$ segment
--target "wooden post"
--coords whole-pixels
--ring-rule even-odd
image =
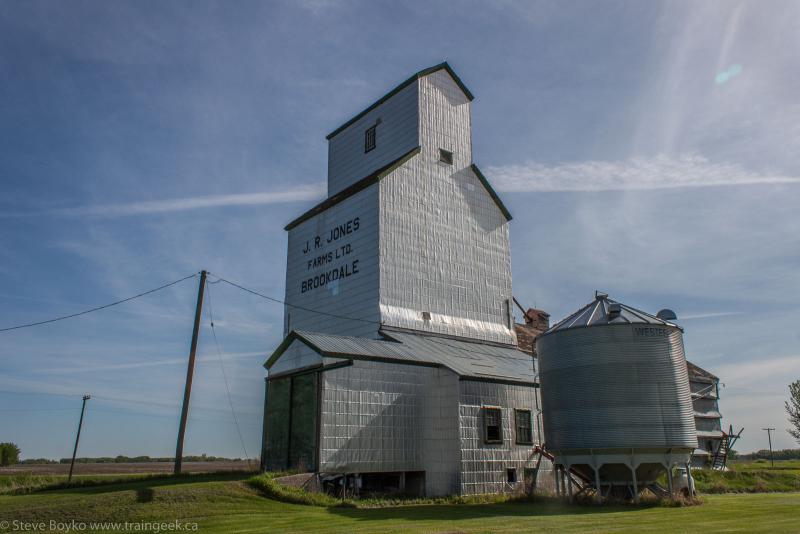
[[[769,449],[770,451],[771,467],[774,467],[774,459],[772,447],[771,442],[771,431],[775,430],[775,428],[763,428],[762,430],[768,431]]]
[[[80,414],[79,424],[72,457],[70,467],[68,478],[68,483],[71,482],[78,445],[82,427],[82,423],[84,416],[86,401],[92,397],[89,395],[84,395],[83,398],[81,416]]]
[[[176,452],[174,467],[174,474],[177,475],[181,473],[184,440],[193,376],[196,352],[202,309],[204,290],[206,282],[207,272],[202,269],[200,279],[190,351],[183,401],[179,430],[177,441]]]

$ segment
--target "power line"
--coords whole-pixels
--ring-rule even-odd
[[[92,412],[98,412],[131,416],[140,416],[154,418],[174,419],[174,415],[166,415],[149,413],[145,412],[125,410],[125,411],[102,408],[93,408]],[[218,418],[206,418],[191,416],[187,417],[190,421],[218,423],[232,424],[230,420]],[[261,425],[257,423],[242,423],[249,426],[258,427]]]
[[[233,403],[226,372],[222,357],[222,353],[215,329],[213,317],[213,311],[210,288],[208,288],[206,293],[208,302],[210,324],[222,372],[228,401],[238,435],[246,458],[249,458],[243,436],[240,428],[238,418]]]
[[[9,412],[13,413],[20,412],[62,412],[69,411],[73,412],[78,410],[78,408],[18,408],[1,408],[0,413],[4,413]]]
[[[325,312],[287,303],[282,300],[268,296],[221,277],[212,273],[208,273],[218,279],[214,283],[224,282],[239,289],[270,301],[288,306],[288,307],[335,318],[363,322],[371,324],[384,325],[379,321],[374,321],[365,319],[350,317],[332,313]],[[465,348],[458,346],[462,349],[468,352],[491,356],[497,356],[496,354]],[[452,349],[454,347],[446,343],[439,342],[430,338],[434,336],[429,336],[429,341],[445,346]],[[391,337],[391,333],[387,334]]]
[[[272,297],[263,294],[221,277],[217,275],[213,274],[217,279],[239,289],[278,304],[282,304],[288,307],[339,319],[343,319],[379,325],[383,324],[379,321],[375,321],[366,319],[351,317],[325,312],[296,305],[290,304],[282,300]]]
[[[156,414],[147,412],[131,410],[119,410],[104,408],[101,403],[101,407],[94,407],[91,412],[98,412],[115,414],[133,416],[141,416],[159,418],[174,419],[175,415]],[[0,414],[5,413],[28,413],[32,412],[47,413],[77,412],[81,410],[78,406],[73,408],[4,408],[0,409]],[[217,418],[208,418],[191,416],[189,419],[194,421],[211,422],[220,422],[228,424],[234,424],[227,419]],[[260,426],[260,424],[239,421],[239,425],[243,424],[249,426]],[[260,414],[249,412],[244,412],[244,415],[255,417],[260,417]],[[110,400],[105,397],[98,397],[92,396],[93,399],[101,398],[99,399]],[[203,407],[196,410],[204,411]],[[215,410],[209,408],[209,410],[220,411],[225,410]],[[27,392],[14,392],[28,394]],[[75,397],[73,394],[69,397]],[[152,403],[147,404],[152,405]]]
[[[197,272],[193,274],[158,287],[121,300],[72,314],[32,323],[18,325],[10,327],[0,328],[0,332],[4,332],[14,330],[47,324],[83,315],[115,306],[147,295],[167,288],[189,279],[197,276]]]
[[[93,399],[108,401],[112,403],[129,404],[149,406],[161,408],[175,408],[179,405],[175,403],[158,402],[106,396],[92,394]],[[46,392],[22,391],[0,390],[0,394],[34,395],[37,396],[54,396],[72,398],[78,398],[82,395],[76,394],[50,393]],[[194,410],[214,412],[227,412],[227,409],[200,406],[198,407],[193,407]],[[238,412],[242,415],[253,416],[260,416],[260,414],[252,412]],[[7,411],[17,411],[11,409]]]

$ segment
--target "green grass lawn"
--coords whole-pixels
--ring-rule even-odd
[[[693,471],[698,490],[702,493],[761,492],[777,492],[800,491],[800,461],[794,460],[776,461],[773,468],[769,461],[759,460],[754,461],[731,462],[728,466],[728,471],[715,471],[706,469]]]
[[[409,530],[429,532],[698,532],[711,529],[715,532],[800,532],[800,493],[738,494],[705,496],[703,505],[690,507],[578,506],[551,502],[456,505],[433,505],[367,509],[309,506],[283,503],[267,498],[246,483],[245,475],[199,475],[177,479],[168,478],[126,481],[115,484],[0,496],[0,526],[4,521],[47,522],[51,520],[84,522],[165,521],[197,522],[199,532],[404,532]]]
[[[738,471],[751,471],[755,470],[772,471],[776,471],[800,475],[800,460],[776,460],[773,467],[769,460],[760,459],[758,460],[736,460],[728,463],[730,469]]]

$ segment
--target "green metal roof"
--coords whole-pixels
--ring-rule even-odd
[[[537,384],[532,357],[512,346],[491,344],[468,340],[406,332],[381,331],[382,339],[374,339],[318,333],[307,331],[292,331],[264,364],[269,369],[294,341],[300,341],[322,356],[338,358],[367,360],[441,367],[446,367],[460,376],[472,379],[525,384]]]
[[[513,217],[487,179],[475,164],[471,164],[471,168],[489,194],[492,199],[508,221],[512,220]]]
[[[363,178],[339,192],[321,202],[292,221],[285,226],[284,230],[288,231],[314,216],[341,202],[372,185],[378,182],[421,151],[420,147],[416,147],[397,159],[378,170]]]
[[[409,85],[420,78],[428,75],[440,70],[446,70],[470,101],[474,100],[474,96],[452,69],[446,61],[432,67],[424,69],[416,73],[386,94],[371,105],[326,136],[326,139],[329,140],[357,121],[365,115]]]
[[[416,155],[421,151],[421,147],[416,147],[399,158],[348,187],[319,203],[286,225],[284,230],[289,231],[305,221],[378,182]],[[508,222],[513,219],[511,214],[483,174],[476,165],[472,164],[471,168]]]

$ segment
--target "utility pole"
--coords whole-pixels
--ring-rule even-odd
[[[90,395],[84,395],[83,398],[81,416],[80,414],[79,424],[76,437],[68,478],[68,483],[71,482],[78,445],[81,432],[85,409],[86,403],[91,397]]]
[[[198,338],[207,273],[205,270],[202,270],[200,279],[193,330],[187,373],[183,401],[176,451],[174,467],[174,474],[177,475],[181,473],[182,459],[184,439],[192,384],[195,359]]]
[[[774,457],[771,442],[771,431],[775,431],[775,428],[762,428],[762,430],[764,430],[768,432],[769,447],[770,451],[771,466],[774,467]]]

